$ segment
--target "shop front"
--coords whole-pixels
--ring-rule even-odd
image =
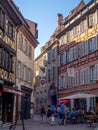
[[[22,89],[25,93],[25,96],[21,98],[21,109],[23,114],[23,118],[26,119],[30,119],[31,115],[30,110],[31,112],[31,99],[32,89],[29,88],[25,86],[21,86],[21,91]]]
[[[24,96],[25,94],[25,93],[21,91],[11,87],[1,86],[0,87],[0,120],[4,122],[3,123],[9,122],[13,122],[13,118],[15,118],[14,115],[14,104],[15,100],[14,100],[16,95],[19,95]],[[15,113],[15,117],[16,115],[18,113]]]

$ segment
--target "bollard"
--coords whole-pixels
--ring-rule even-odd
[[[2,130],[2,126],[3,122],[1,120],[0,122],[0,130]]]

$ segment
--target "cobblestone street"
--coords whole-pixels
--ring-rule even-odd
[[[39,117],[37,116],[38,117],[34,117],[34,119],[29,119],[24,121],[25,129],[26,130],[61,130],[59,129],[66,130],[94,130],[94,127],[88,127],[88,124],[85,123],[81,124],[73,124],[75,125],[68,124],[64,126],[58,125],[58,121],[56,119],[56,123],[55,126],[51,126],[50,123],[49,125],[45,119],[45,123],[42,123]],[[18,123],[15,129],[16,130],[23,130],[21,121],[20,123]],[[1,130],[9,130],[9,128],[4,128]]]

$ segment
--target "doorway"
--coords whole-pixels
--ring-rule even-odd
[[[2,104],[2,119],[4,123],[8,122],[12,122],[13,118],[13,102],[14,98],[13,94],[9,93],[5,93],[7,92],[3,93]]]

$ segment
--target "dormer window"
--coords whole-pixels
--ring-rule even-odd
[[[78,27],[76,25],[73,29],[73,38],[77,36],[78,34]]]
[[[88,23],[89,25],[87,26],[92,27],[94,24],[94,14],[90,14],[92,15],[89,15],[89,19]]]

